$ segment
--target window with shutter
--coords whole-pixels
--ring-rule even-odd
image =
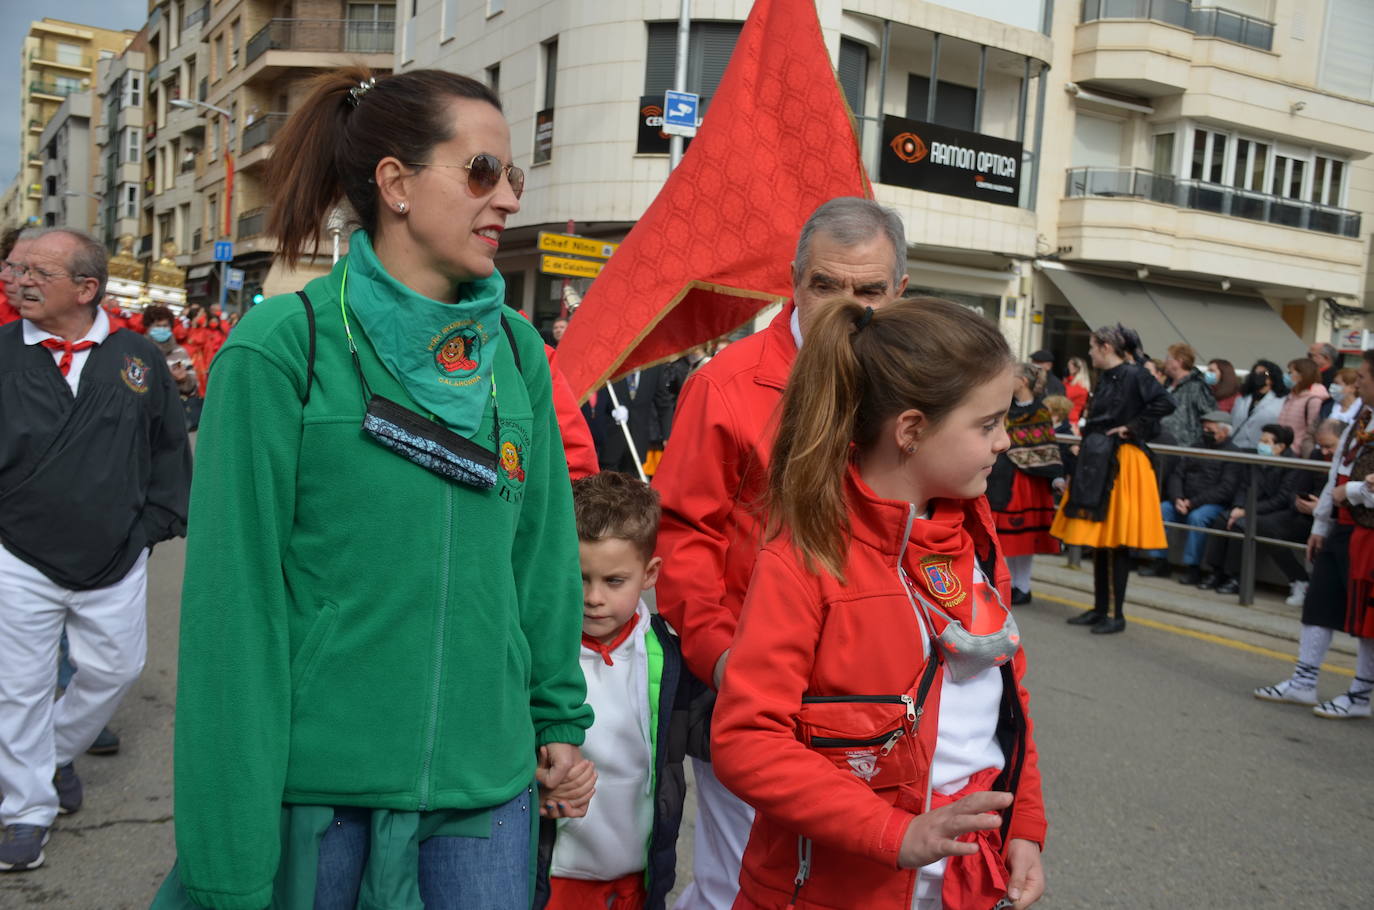
[[[700,22],[692,24],[690,32],[686,90],[703,96],[703,110],[706,98],[715,93],[737,41],[742,24],[737,22]],[[648,27],[648,42],[646,62],[645,96],[658,96],[673,88],[675,81],[677,22],[649,22]]]
[[[907,117],[914,120],[930,122],[949,127],[977,132],[974,116],[977,99],[977,89],[940,80],[937,85],[935,118],[928,117],[929,88],[930,82],[929,77],[912,74],[908,75]]]
[[[1358,98],[1374,100],[1374,56],[1368,51],[1374,44],[1374,5],[1365,0],[1329,0],[1319,66],[1318,85],[1325,90]]]
[[[846,38],[841,38],[838,70],[839,81],[850,109],[857,116],[862,116],[864,112],[869,56],[867,47],[862,43]]]

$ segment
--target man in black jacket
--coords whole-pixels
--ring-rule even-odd
[[[142,669],[146,652],[146,564],[152,545],[185,532],[190,473],[190,451],[180,397],[161,352],[140,334],[112,329],[100,306],[108,274],[104,246],[78,231],[56,229],[42,234],[4,264],[4,276],[22,320],[0,328],[0,565],[0,823],[0,871],[30,870],[43,862],[42,847],[56,815],[79,809],[83,790],[70,762],[92,743]],[[59,641],[66,624],[76,674],[54,704]]]
[[[1165,497],[1161,504],[1164,521],[1181,521],[1195,528],[1207,528],[1217,516],[1223,514],[1233,501],[1241,474],[1236,465],[1215,458],[1180,458],[1167,478]],[[1238,451],[1229,438],[1231,428],[1227,412],[1213,410],[1202,416],[1202,441],[1207,449]],[[1183,557],[1184,569],[1178,578],[1180,584],[1197,585],[1201,579],[1200,566],[1208,536],[1195,531],[1188,534]],[[1167,561],[1167,551],[1151,551],[1156,562]]]
[[[1258,474],[1255,531],[1258,536],[1291,541],[1305,541],[1310,533],[1312,517],[1299,511],[1298,503],[1319,494],[1325,480],[1324,472],[1274,466],[1251,468]],[[1199,584],[1199,588],[1216,590],[1219,594],[1233,594],[1239,591],[1239,574],[1242,542],[1238,539],[1212,536],[1207,547],[1206,562],[1211,574]],[[1289,427],[1270,423],[1262,428],[1258,453],[1297,460],[1298,454],[1292,450],[1293,432]],[[1244,509],[1249,485],[1242,472],[1242,481],[1237,484],[1231,508],[1214,518],[1211,527],[1242,532],[1250,518]],[[1289,582],[1291,591],[1296,592],[1299,582],[1305,590],[1308,574],[1292,548],[1274,546],[1270,551],[1276,563]]]
[[[676,399],[671,386],[673,376],[663,365],[657,365],[633,372],[612,384],[619,403],[619,409],[612,404],[611,397],[604,389],[599,390],[595,415],[602,434],[598,452],[602,470],[615,470],[637,476],[639,471],[620,424],[627,423],[641,465],[650,449],[662,449],[670,431]]]

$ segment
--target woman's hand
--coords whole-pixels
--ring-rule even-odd
[[[977,854],[979,848],[976,843],[960,842],[956,839],[971,832],[997,829],[1003,822],[997,813],[1011,805],[1012,794],[1000,791],[985,791],[970,795],[948,805],[916,816],[907,827],[899,850],[898,865],[902,868],[917,868],[949,856]]]
[[[1121,425],[1106,431],[1106,435],[1111,436],[1117,436],[1123,439],[1129,438],[1131,434],[1129,428],[1123,425]]]
[[[1003,851],[1010,878],[1007,897],[1013,901],[1013,910],[1024,910],[1039,900],[1045,889],[1045,881],[1040,848],[1035,842],[1013,837]]]

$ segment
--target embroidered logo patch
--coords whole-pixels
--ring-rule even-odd
[[[928,556],[921,560],[919,573],[925,586],[935,599],[945,606],[957,605],[962,602],[966,596],[959,579],[952,569],[952,558],[941,556]]]
[[[139,358],[127,355],[124,359],[124,366],[120,374],[125,384],[135,393],[142,394],[148,392],[148,366]]]
[[[471,320],[463,319],[450,324],[431,337],[428,348],[433,357],[433,362],[441,383],[457,386],[467,386],[479,381],[480,348],[488,339],[481,325]]]
[[[506,440],[501,443],[500,458],[500,464],[507,478],[513,482],[520,483],[525,482],[525,472],[522,466],[522,450],[514,441]]]
[[[846,752],[847,761],[855,775],[866,782],[870,781],[882,770],[878,767],[877,756],[872,750],[862,752]]]

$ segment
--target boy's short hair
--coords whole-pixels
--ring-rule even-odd
[[[1293,446],[1294,434],[1292,429],[1286,426],[1278,424],[1266,424],[1261,429],[1262,434],[1267,433],[1271,435],[1275,441],[1289,447]]]
[[[646,562],[652,558],[655,550],[661,512],[658,493],[642,481],[620,472],[604,471],[597,474],[578,479],[572,485],[577,532],[580,540],[590,542],[608,539],[624,539],[635,545]]]

